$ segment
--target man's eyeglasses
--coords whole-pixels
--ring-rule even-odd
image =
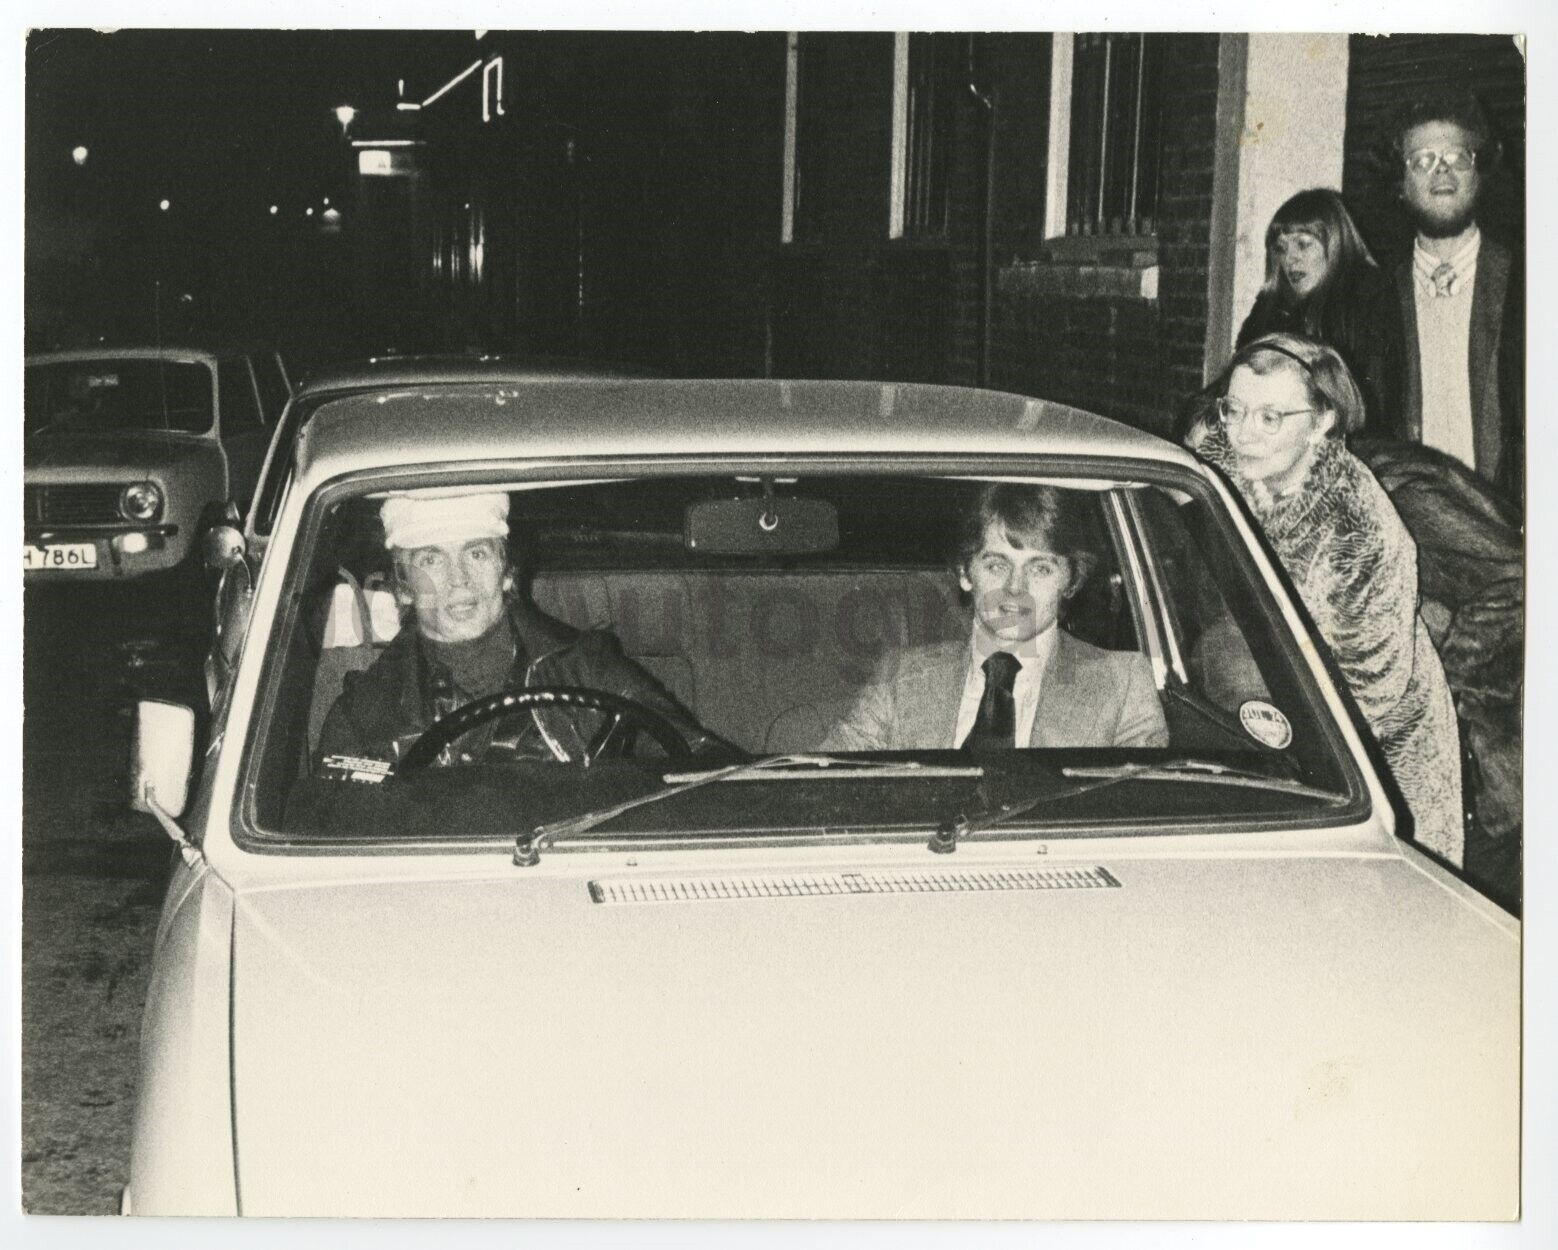
[[[1416,175],[1427,176],[1436,171],[1441,163],[1449,170],[1456,173],[1466,173],[1472,171],[1476,164],[1476,151],[1462,147],[1449,147],[1441,149],[1426,146],[1406,154],[1404,158],[1406,168]]]
[[[1269,435],[1278,433],[1287,417],[1314,413],[1316,409],[1302,409],[1282,411],[1267,405],[1252,409],[1225,395],[1216,399],[1215,406],[1218,417],[1225,427],[1231,428],[1242,426],[1247,419],[1253,419],[1257,431]]]

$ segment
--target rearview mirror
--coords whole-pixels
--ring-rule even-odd
[[[809,554],[831,551],[837,547],[839,534],[836,507],[827,501],[803,498],[782,498],[769,495],[761,498],[708,501],[691,504],[684,514],[684,540],[687,550],[719,555]]]
[[[169,816],[176,818],[182,814],[187,800],[188,786],[193,759],[195,718],[191,708],[163,701],[143,700],[137,706],[131,765],[131,806],[137,810],[154,814],[152,802]]]

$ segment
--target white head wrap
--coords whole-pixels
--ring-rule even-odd
[[[507,539],[508,533],[509,497],[504,491],[454,496],[425,496],[412,493],[391,496],[380,506],[387,548],[406,550],[490,538]]]

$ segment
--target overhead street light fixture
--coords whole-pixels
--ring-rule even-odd
[[[343,135],[346,134],[350,125],[357,115],[357,110],[352,106],[344,104],[334,110],[335,116],[341,126]]]
[[[74,163],[78,166],[84,166],[89,156],[89,151],[87,147],[82,145],[78,145],[72,149],[71,155]]]

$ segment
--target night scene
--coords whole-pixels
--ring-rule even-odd
[[[1522,1108],[1526,446],[1526,38],[1502,33],[831,30],[30,29],[25,37],[21,877],[21,1205],[28,1214],[737,1219],[1520,1221]]]

